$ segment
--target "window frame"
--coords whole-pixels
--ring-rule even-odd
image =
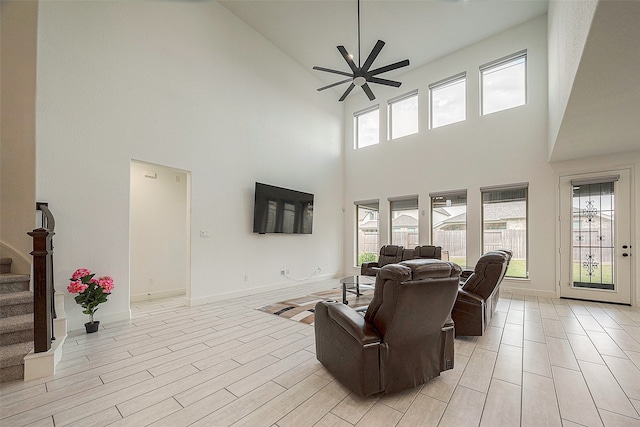
[[[527,49],[525,49],[489,62],[480,66],[479,69],[479,85],[480,95],[479,100],[480,104],[479,106],[480,116],[488,115],[527,105],[528,101],[528,56]],[[500,67],[510,62],[514,62],[520,59],[524,59],[524,103],[499,110],[498,110],[487,113],[484,110],[484,73],[489,70]]]
[[[389,243],[395,245],[399,245],[393,239],[393,212],[399,212],[405,210],[414,210],[412,209],[399,209],[394,211],[393,206],[394,203],[399,203],[404,202],[406,203],[415,201],[415,204],[412,204],[418,212],[418,218],[416,218],[417,222],[416,227],[418,234],[418,242],[414,247],[419,245],[420,239],[419,214],[419,197],[416,193],[416,195],[411,195],[395,197],[388,197],[389,207]]]
[[[468,258],[468,247],[467,243],[468,239],[468,193],[467,189],[459,189],[461,190],[456,190],[437,192],[429,193],[430,203],[430,240],[432,245],[437,245],[434,238],[434,208],[434,199],[439,198],[448,198],[446,197],[455,198],[453,197],[460,198],[464,197],[465,215],[465,255],[464,253],[465,265]],[[450,251],[449,248],[441,247],[443,251]],[[449,260],[452,256],[450,252],[449,252]],[[456,206],[461,206],[460,204],[456,204]]]
[[[377,105],[373,106],[367,108],[353,113],[354,120],[353,123],[354,149],[356,150],[380,144],[380,107],[378,103]],[[378,111],[378,123],[377,142],[367,145],[360,147],[359,140],[359,118],[364,115],[374,112],[374,111]]]
[[[380,220],[379,222],[380,206],[379,199],[372,199],[370,200],[363,200],[354,202],[355,208],[355,254],[354,260],[355,262],[355,266],[358,267],[362,264],[359,263],[360,251],[360,238],[359,240],[360,227],[359,210],[361,207],[369,210],[377,212],[377,219],[378,223],[377,230],[377,247],[374,253],[377,257],[379,251],[380,237]],[[374,204],[378,209],[373,209]]]
[[[481,207],[481,247],[484,254],[485,252],[485,194],[494,192],[516,190],[525,190],[525,195],[524,199],[525,203],[525,243],[524,247],[525,253],[525,276],[512,276],[505,273],[506,278],[517,280],[530,280],[529,267],[529,241],[530,243],[529,234],[529,182],[520,183],[487,187],[480,187],[481,197],[480,196]],[[512,261],[515,259],[515,252]]]
[[[428,86],[428,110],[429,108],[428,120],[429,130],[462,122],[467,120],[467,80],[466,71],[462,72],[454,75],[430,84]],[[460,82],[460,81],[464,81],[464,119],[453,122],[444,124],[434,127],[433,122],[433,114],[434,110],[433,105],[433,90],[443,89],[447,87],[452,86]]]
[[[418,89],[412,91],[391,99],[387,101],[387,141],[391,141],[420,133],[420,119],[419,121],[420,113],[420,102],[419,98]],[[408,99],[416,97],[417,104],[416,119],[417,125],[417,129],[415,132],[393,138],[393,104],[408,100]]]

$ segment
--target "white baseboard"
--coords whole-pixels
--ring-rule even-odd
[[[147,293],[131,295],[129,300],[132,302],[139,302],[152,300],[172,297],[177,296],[185,295],[186,291],[183,287],[182,289],[175,289],[163,291]]]
[[[106,314],[102,313],[102,312],[94,317],[94,321],[100,321],[101,325],[118,322],[130,320],[131,318],[131,309],[125,311],[116,313]],[[85,333],[84,324],[89,321],[89,317],[83,317],[83,321],[80,325],[76,325],[72,321],[72,329],[68,330],[67,335],[77,335]]]
[[[500,284],[500,291],[502,292],[514,294],[516,295],[533,296],[548,298],[556,298],[556,291],[551,291],[539,290],[505,286],[504,284]]]
[[[249,296],[259,293],[269,292],[300,285],[303,284],[312,283],[335,278],[336,276],[332,274],[314,276],[306,280],[296,281],[291,281],[283,282],[239,290],[221,293],[204,297],[186,299],[187,306],[194,306],[207,304],[233,298]]]

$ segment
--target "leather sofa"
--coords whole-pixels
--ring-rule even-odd
[[[343,304],[332,302],[319,302],[315,307],[315,321],[316,357],[345,387],[362,397],[381,392],[390,393],[412,388],[424,383],[439,375],[442,371],[453,368],[454,354],[454,327],[449,316],[456,298],[461,268],[454,263],[429,259],[413,259],[396,264],[383,265],[376,277],[376,285],[373,298],[364,316]]]
[[[463,273],[457,297],[451,315],[455,325],[456,336],[482,336],[494,313],[498,302],[500,285],[506,273],[512,253],[506,250],[487,252],[478,261],[472,273]]]
[[[404,261],[417,258],[432,259],[441,259],[441,247],[428,245],[418,246],[413,249],[406,249],[401,246],[391,245],[385,245],[381,247],[379,256],[377,261],[370,262],[366,262],[361,265],[361,275],[370,276],[375,276],[378,271],[385,265],[398,263]]]

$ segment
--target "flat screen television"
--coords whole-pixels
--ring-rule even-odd
[[[270,233],[295,234],[312,234],[314,195],[312,194],[274,186],[256,182],[255,187],[254,219],[253,232],[261,234]]]

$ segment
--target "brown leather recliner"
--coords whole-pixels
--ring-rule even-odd
[[[422,246],[417,246],[414,250],[414,258],[435,259],[441,259],[442,255],[442,246],[424,245]]]
[[[361,265],[361,275],[371,276],[375,276],[380,268],[386,265],[398,263],[402,261],[403,251],[403,247],[395,245],[386,245],[381,247],[379,256],[377,261],[370,262],[366,262]]]
[[[441,371],[453,368],[454,346],[454,332],[450,317],[458,288],[460,269],[456,264],[437,260],[416,259],[384,266],[377,275],[374,296],[364,316],[345,305],[333,302],[319,302],[315,308],[316,358],[346,387],[362,397],[380,392],[391,393],[415,387],[439,375]]]
[[[487,252],[478,261],[472,273],[460,285],[457,298],[451,315],[455,325],[456,336],[482,336],[494,313],[499,297],[500,284],[506,274],[512,252],[505,250]]]

